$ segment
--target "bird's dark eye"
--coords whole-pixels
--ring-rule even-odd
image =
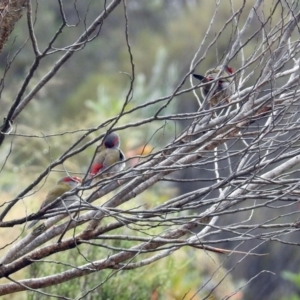
[[[105,141],[105,143],[104,143],[106,148],[113,148],[115,143],[115,141],[110,139],[110,140]]]

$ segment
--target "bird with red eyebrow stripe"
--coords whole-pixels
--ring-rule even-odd
[[[57,183],[48,193],[45,200],[42,203],[40,207],[39,211],[41,210],[48,205],[53,202],[59,197],[60,197],[65,193],[70,191],[80,184],[82,180],[78,177],[74,177],[68,176],[69,177],[64,177],[60,179]],[[71,195],[57,202],[53,208],[61,208],[66,206],[67,207],[74,203],[76,201],[80,198],[76,195]],[[40,220],[34,220],[29,224],[28,229],[34,226]]]
[[[90,185],[94,178],[98,178],[96,179],[102,178],[109,177],[118,172],[122,171],[125,167],[125,162],[124,164],[125,157],[124,153],[119,149],[120,145],[120,140],[119,135],[113,132],[108,134],[104,139],[102,145],[98,147],[95,157],[90,168],[88,176],[85,185]]]
[[[235,85],[234,87],[233,77],[227,77],[233,74],[234,72],[233,68],[225,66],[224,71],[218,76],[221,70],[220,68],[210,69],[205,73],[205,76],[193,74],[194,77],[199,80],[203,83],[208,83],[214,80],[218,77],[222,79],[220,79],[216,82],[211,83],[213,84],[208,84],[202,87],[201,88],[201,94],[204,99],[208,95],[211,88],[214,88],[213,94],[209,95],[209,99],[210,107],[211,108],[220,104],[230,103],[230,98],[235,91]],[[226,76],[227,78],[221,78]]]

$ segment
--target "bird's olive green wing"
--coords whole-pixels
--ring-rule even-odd
[[[104,169],[108,168],[112,165],[120,161],[120,153],[119,149],[106,149],[105,154],[105,155],[103,163],[103,167]]]
[[[61,182],[54,186],[48,193],[45,200],[44,201],[41,206],[41,208],[42,208],[48,205],[61,196],[66,192],[70,191],[71,190],[71,186],[64,182]],[[56,204],[59,205],[59,202]]]

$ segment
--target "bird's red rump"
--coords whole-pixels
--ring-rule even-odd
[[[234,71],[233,68],[227,66],[227,70],[231,75]]]
[[[63,178],[63,182],[67,182],[66,183],[71,181],[82,182],[82,179],[78,177],[74,176],[75,177],[65,177]]]
[[[91,168],[90,174],[93,175],[97,174],[103,167],[103,164],[97,163],[99,164],[93,164]]]
[[[62,181],[64,182],[68,182],[73,181],[73,178],[71,177],[64,177]],[[61,180],[60,179],[60,181],[61,181]]]

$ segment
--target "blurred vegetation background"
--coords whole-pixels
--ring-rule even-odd
[[[98,37],[75,54],[27,107],[15,124],[17,136],[7,138],[0,157],[1,166],[5,163],[5,172],[0,173],[1,203],[12,199],[41,173],[45,167],[72,144],[81,134],[76,131],[96,126],[119,113],[129,88],[131,67],[125,39],[125,24],[123,8],[121,4],[105,21]],[[129,37],[135,65],[135,77],[133,97],[128,109],[163,96],[170,95],[189,69],[191,61],[203,38],[216,8],[215,1],[179,0],[128,0]],[[181,249],[172,256],[147,267],[131,271],[120,272],[86,299],[192,299],[202,299],[209,294],[209,290],[223,278],[225,269],[221,268],[214,274],[222,260],[222,266],[229,269],[235,266],[240,257],[226,258],[206,253],[201,250]],[[264,245],[263,253],[270,253],[266,258],[248,257],[230,272],[220,286],[211,294],[210,299],[222,299],[262,270],[271,270],[274,274],[265,272],[229,299],[288,299],[289,295],[297,292],[296,287],[281,276],[281,271],[298,272],[299,254],[291,247],[285,246],[283,255],[281,245]],[[17,25],[0,59],[2,75],[7,62],[23,46],[6,74],[1,99],[0,119],[4,118],[19,90],[33,60],[33,54],[30,42],[25,42],[28,35],[25,16]],[[149,151],[161,148],[160,144],[172,140],[189,122],[169,123],[153,122],[144,126],[120,132],[123,151],[129,156],[137,154],[144,145],[149,145]],[[73,1],[64,1],[64,8],[68,22],[77,26],[66,28],[64,33],[54,47],[61,48],[75,41],[84,28],[84,18],[87,24],[102,11],[104,1],[76,1],[76,10]],[[45,48],[61,23],[57,1],[38,1],[38,9],[35,27],[39,48]],[[40,187],[17,205],[8,218],[31,213],[38,209],[48,190],[59,178],[63,168],[57,168]],[[202,75],[206,69],[216,66],[228,49],[234,26],[231,22],[223,31],[214,47],[196,69]],[[171,196],[193,190],[193,183],[176,185],[160,183],[137,199],[135,204],[145,205],[145,198],[160,202]],[[49,288],[49,292],[58,294],[57,289],[63,290],[66,296],[73,297],[85,287],[91,288],[108,278],[113,271],[104,271],[58,287]],[[204,44],[203,50],[212,41],[232,14],[229,0],[223,0],[217,10],[217,18]],[[197,110],[197,103],[191,92],[176,98],[166,109],[164,113],[189,112]],[[63,167],[76,173],[85,174],[94,150],[93,146],[84,152],[68,160]],[[161,105],[121,117],[118,125],[136,121],[152,116]],[[23,228],[1,229],[1,255],[7,250],[4,246],[22,234]],[[60,56],[56,53],[43,61],[32,83],[32,88]],[[28,276],[44,276],[58,270],[63,266],[50,264],[46,269],[37,265],[31,267]],[[8,297],[12,299],[42,299],[39,294],[24,293]],[[255,0],[245,1],[245,9],[239,21],[242,25]],[[250,41],[245,48],[246,57],[252,53],[256,41]],[[74,248],[71,256],[72,260],[84,260]],[[87,256],[103,254],[89,253],[89,247],[81,247]],[[267,12],[273,3],[266,1],[263,7]],[[70,260],[69,254],[60,254],[60,260]],[[235,7],[240,7],[243,1],[232,0]],[[189,171],[177,176],[192,178]],[[231,63],[235,69],[239,67],[239,59]],[[249,36],[260,23],[249,28]],[[221,222],[225,224],[231,216],[222,218]],[[93,138],[97,136],[103,132],[95,132]],[[190,87],[187,81],[183,87]],[[200,287],[207,282],[204,289]],[[57,134],[71,132],[63,135]]]

